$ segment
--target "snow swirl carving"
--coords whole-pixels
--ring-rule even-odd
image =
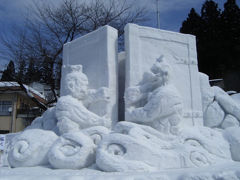
[[[126,121],[128,121],[148,125],[162,132],[169,134],[178,134],[178,125],[182,118],[182,99],[174,85],[170,83],[171,72],[171,68],[169,64],[164,60],[164,56],[161,56],[153,65],[150,73],[145,73],[142,81],[138,85],[127,88],[125,92],[125,100],[127,108],[126,107],[125,117]]]
[[[68,133],[64,134],[60,137],[58,139],[54,144],[50,150],[48,154],[48,158],[50,163],[54,168],[63,169],[80,169],[88,166],[94,163],[95,159],[95,149],[96,147],[91,139],[87,136],[80,132],[75,132],[73,133]]]
[[[11,167],[28,167],[48,164],[47,153],[51,146],[57,138],[57,137],[54,133],[50,131],[46,131],[38,129],[34,129],[30,130],[27,130],[23,132],[23,133],[13,138],[8,155],[8,161]]]
[[[95,145],[98,145],[104,136],[110,133],[110,130],[103,126],[95,126],[85,129],[83,129],[82,132],[90,137],[93,141]]]

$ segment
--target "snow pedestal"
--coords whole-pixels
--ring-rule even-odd
[[[191,35],[188,35],[140,26],[133,24],[128,24],[125,28],[125,37],[126,59],[126,89],[137,86],[147,79],[145,74],[149,73],[157,59],[164,57],[165,60],[172,69],[171,80],[171,84],[174,85],[182,98],[183,110],[182,115],[184,119],[180,123],[180,127],[191,126],[203,126],[202,109],[202,103],[201,96],[199,75],[197,63],[197,58],[195,37]],[[125,104],[126,111],[131,107]]]
[[[111,95],[110,98],[109,103],[101,103],[103,102],[94,103],[87,108],[94,113],[100,116],[104,115],[106,117],[111,119],[112,126],[117,122],[118,94],[117,87],[118,89],[117,68],[117,39],[118,35],[117,30],[109,26],[105,26],[95,31],[64,45],[63,56],[62,81],[61,79],[61,96],[69,95],[68,91],[65,91],[63,87],[65,87],[67,82],[63,79],[69,72],[69,68],[66,66],[73,65],[82,65],[82,72],[87,76],[88,80],[88,85],[90,89],[98,89],[102,87],[105,87],[109,89]]]

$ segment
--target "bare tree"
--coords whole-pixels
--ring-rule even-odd
[[[0,56],[6,58],[13,59],[18,66],[18,81],[24,81],[23,77],[26,70],[24,67],[31,61],[37,68],[41,73],[40,81],[44,82],[51,85],[52,91],[55,92],[56,86],[60,86],[55,82],[59,82],[61,71],[63,45],[72,40],[107,24],[112,26],[119,30],[119,36],[123,36],[124,26],[128,23],[137,23],[145,21],[147,13],[144,8],[136,8],[136,1],[130,4],[125,0],[93,0],[90,2],[80,3],[76,0],[63,0],[60,5],[56,6],[46,3],[46,1],[35,2],[31,8],[33,12],[30,17],[26,18],[24,27],[18,28],[13,28],[11,37],[12,36],[16,37],[14,39],[10,39],[1,33],[0,41],[5,48],[4,51],[0,51]]]

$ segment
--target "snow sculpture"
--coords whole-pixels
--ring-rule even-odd
[[[26,130],[19,135],[16,136],[12,139],[9,152],[8,153],[8,161],[11,167],[28,167],[35,166],[44,165],[48,164],[48,161],[47,154],[50,148],[55,141],[58,137],[57,136],[54,132],[37,129],[28,129],[30,130]]]
[[[96,90],[88,88],[88,79],[86,75],[82,71],[82,65],[73,65],[71,66],[67,66],[63,68],[67,68],[69,73],[64,77],[62,81],[63,81],[65,85],[62,89],[69,96],[62,96],[58,101],[56,108],[57,127],[59,128],[60,134],[66,133],[72,131],[78,131],[82,129],[94,126],[103,126],[110,127],[111,123],[110,119],[106,117],[108,115],[103,113],[102,112],[102,116],[97,115],[96,113],[92,112],[90,107],[91,105],[100,102],[104,102],[106,105],[109,101],[111,96],[108,88],[102,87]]]
[[[93,126],[95,127],[86,128],[88,129],[83,129],[82,132],[87,135],[90,136],[93,141],[95,145],[98,145],[100,141],[101,141],[103,137],[111,132],[110,130],[103,126]]]
[[[202,99],[203,105],[203,109],[204,125],[208,127],[225,129],[229,127],[239,127],[240,115],[240,105],[235,102],[229,95],[220,88],[215,86],[211,87],[209,83],[209,79],[207,75],[206,74],[200,73]]]
[[[85,36],[64,45],[61,96],[55,107],[48,110],[40,117],[34,120],[31,127],[15,136],[7,147],[8,160],[11,167],[36,166],[50,166],[57,169],[75,169],[90,168],[107,172],[148,171],[161,171],[168,172],[168,169],[179,169],[171,172],[178,172],[182,168],[197,168],[235,161],[240,161],[239,149],[240,145],[240,127],[230,127],[239,126],[240,116],[240,107],[222,90],[216,87],[210,87],[207,75],[199,74],[197,68],[195,40],[193,36],[152,29],[130,24],[126,28],[126,72],[125,117],[127,121],[117,123],[117,78],[116,51],[117,31],[107,26]],[[123,81],[124,69],[120,74],[120,85]],[[214,179],[224,177],[220,175],[209,177]],[[210,127],[204,127],[202,116],[204,117],[204,125]],[[190,173],[189,178],[195,179]],[[106,127],[112,127],[111,131]],[[234,164],[230,166],[231,171]],[[120,66],[123,66],[123,59]],[[189,171],[184,169],[184,173]]]
[[[182,128],[195,125],[202,126],[203,124],[202,102],[201,97],[199,76],[197,62],[196,44],[194,36],[161,30],[152,28],[139,26],[134,24],[128,24],[125,28],[125,38],[126,60],[126,88],[135,86],[141,82],[144,74],[150,70],[152,65],[154,64],[159,55],[163,55],[172,69],[171,82],[176,88],[182,98],[183,106],[183,119],[179,125]]]
[[[224,139],[221,133],[206,127],[198,128],[194,127],[184,129],[178,136],[169,135],[161,133],[150,127],[128,122],[121,122],[116,125],[113,133],[104,137],[97,148],[96,161],[97,166],[101,169],[108,172],[119,171],[119,172],[134,171],[153,171],[167,169],[197,167],[202,167],[207,166],[221,162],[225,162],[231,160],[231,155],[228,142]],[[216,146],[216,142],[220,142]]]
[[[49,163],[55,168],[62,169],[80,169],[86,167],[87,167],[95,162],[95,149],[96,147],[92,140],[92,139],[85,135],[81,132],[73,132],[71,133],[67,133],[58,138],[51,148],[48,154]]]
[[[82,72],[87,76],[89,89],[99,89],[103,87],[107,88],[109,98],[108,102],[104,101],[97,101],[88,105],[88,110],[99,116],[106,116],[104,117],[111,120],[110,125],[114,125],[117,121],[118,113],[117,111],[118,107],[118,92],[117,63],[117,41],[118,35],[117,30],[109,26],[103,26],[97,30],[86,35],[76,39],[70,42],[65,44],[63,50],[63,63],[61,84],[60,95],[62,96],[71,95],[72,91],[66,90],[65,88],[70,83],[66,79],[66,75],[72,72],[71,68],[64,68],[73,65],[82,65]],[[105,90],[102,89],[103,92],[98,92],[103,94]],[[82,77],[82,80],[87,79]],[[77,92],[73,89],[73,92]]]
[[[225,137],[228,141],[230,145],[231,155],[232,159],[235,161],[240,161],[240,155],[239,151],[240,147],[240,128],[238,127],[229,127],[231,128],[227,128],[224,132],[224,135]]]
[[[55,108],[53,107],[51,108],[50,108],[46,111],[45,111],[41,117],[38,117],[31,123],[32,124],[25,129],[41,129],[53,131],[57,134],[59,134],[59,131],[57,125],[57,119],[55,115]]]
[[[126,109],[125,120],[127,121],[139,123],[148,125],[160,131],[160,132],[176,134],[178,133],[178,125],[182,118],[181,114],[182,112],[182,101],[181,97],[175,87],[171,84],[169,79],[171,75],[171,69],[169,65],[166,61],[163,56],[161,56],[152,67],[150,73],[145,73],[142,81],[136,86],[131,86],[126,89],[125,96]]]

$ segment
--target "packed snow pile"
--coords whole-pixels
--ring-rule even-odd
[[[125,121],[115,122],[117,104],[115,104],[116,92],[117,83],[112,80],[110,66],[106,66],[103,75],[109,76],[107,80],[93,78],[92,74],[96,68],[91,59],[86,66],[77,63],[76,57],[101,57],[110,64],[114,61],[113,54],[101,54],[95,47],[92,53],[80,51],[85,56],[78,55],[78,49],[67,44],[65,50],[62,82],[64,85],[61,90],[62,94],[55,107],[49,109],[40,117],[36,118],[28,128],[7,141],[4,150],[4,166],[10,166],[12,171],[0,168],[0,174],[5,176],[12,173],[15,178],[21,170],[26,173],[23,167],[29,167],[33,170],[53,174],[57,172],[59,176],[64,176],[64,173],[81,175],[89,179],[114,179],[112,175],[120,179],[125,178],[134,178],[171,179],[240,179],[240,129],[239,125],[240,117],[240,105],[230,96],[220,88],[210,86],[208,76],[198,72],[194,40],[192,36],[139,27],[135,25],[127,25],[127,50],[126,64],[127,68],[126,77],[126,88],[124,97],[125,109]],[[113,50],[109,45],[110,40],[106,37],[105,44],[96,37],[102,37],[102,33],[110,35],[111,42],[116,35],[114,31],[106,27],[93,33],[95,40],[88,38],[95,45],[100,42],[107,48],[98,47]],[[144,51],[143,56],[148,61],[138,65],[141,70],[132,65],[132,61],[143,61],[142,56],[135,60],[131,55],[136,53],[133,45],[137,38],[143,45],[137,49]],[[83,48],[80,41],[86,42],[85,38],[79,40],[72,43],[77,47]],[[146,42],[148,47],[154,48],[151,52],[141,49]],[[135,71],[143,76],[132,77]],[[138,29],[135,35],[131,34],[134,28]],[[158,47],[163,47],[159,52]],[[58,171],[52,169],[63,169]]]

